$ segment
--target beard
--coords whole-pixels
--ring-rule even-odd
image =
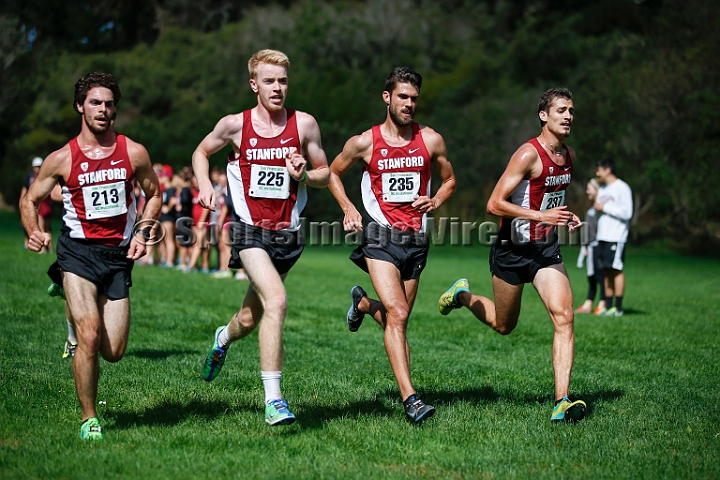
[[[94,124],[92,116],[89,118],[85,115],[84,119],[87,126],[90,131],[94,134],[98,135],[106,133],[110,129],[112,122],[108,117],[104,126]]]
[[[283,101],[279,105],[271,102],[270,99],[265,99],[261,98],[261,103],[266,110],[270,112],[276,112],[280,111],[284,109],[284,103],[285,97],[283,97]]]
[[[389,107],[389,115],[392,122],[396,125],[400,127],[405,127],[411,125],[413,121],[413,116],[414,112],[410,111],[410,119],[406,120],[400,116],[397,110],[391,104]]]

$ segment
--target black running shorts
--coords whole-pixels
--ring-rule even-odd
[[[532,282],[540,269],[554,265],[562,264],[562,258],[558,241],[550,243],[542,242],[514,243],[509,240],[501,240],[499,236],[492,246],[489,259],[490,271],[499,278],[512,285],[518,285]]]
[[[598,241],[598,246],[596,247],[594,252],[598,260],[597,263],[601,269],[612,269],[620,271],[624,270],[625,248],[625,242],[612,242]]]
[[[244,249],[255,248],[261,248],[267,252],[275,268],[280,275],[287,273],[298,260],[304,249],[304,240],[299,230],[284,230],[272,231],[241,222],[230,222],[229,232],[232,249],[229,264],[229,268],[242,268],[239,252]]]
[[[368,272],[366,258],[389,262],[396,266],[400,272],[403,280],[419,278],[426,264],[429,248],[428,238],[426,234],[411,232],[405,232],[385,227],[371,221],[363,230],[363,243],[351,253],[350,259],[363,270]]]
[[[114,247],[95,244],[84,240],[70,238],[67,234],[62,234],[58,239],[56,250],[57,254],[57,261],[51,265],[48,271],[48,276],[56,283],[62,286],[62,279],[61,272],[69,272],[79,276],[95,284],[98,290],[98,294],[103,294],[113,301],[129,297],[129,289],[132,285],[131,272],[135,261],[126,258],[128,247]]]

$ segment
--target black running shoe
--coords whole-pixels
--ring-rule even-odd
[[[367,295],[363,288],[359,286],[354,286],[351,290],[352,304],[348,310],[346,318],[348,329],[352,332],[356,332],[360,327],[363,321],[365,314],[364,314],[358,310],[358,306],[363,297],[367,296]]]
[[[416,394],[412,394],[408,399],[403,402],[405,413],[408,419],[413,422],[418,423],[432,416],[435,412],[435,408],[430,405],[426,405]]]

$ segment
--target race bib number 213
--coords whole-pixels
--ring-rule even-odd
[[[82,188],[86,217],[88,220],[112,217],[127,213],[125,181],[106,184],[86,186]]]

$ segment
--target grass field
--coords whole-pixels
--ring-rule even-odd
[[[589,404],[587,419],[575,426],[548,422],[554,397],[550,351],[553,327],[533,288],[526,288],[520,324],[510,336],[501,337],[461,310],[443,318],[436,311],[437,296],[459,276],[468,276],[474,291],[490,292],[486,247],[434,248],[423,277],[408,333],[413,355],[413,381],[425,400],[438,408],[435,416],[418,428],[405,422],[399,395],[383,347],[381,329],[368,321],[355,335],[348,332],[344,323],[351,285],[360,283],[370,292],[369,278],[347,260],[348,248],[310,247],[288,277],[289,313],[285,330],[286,359],[282,389],[299,421],[291,426],[270,428],[264,422],[256,334],[232,346],[222,375],[209,385],[200,378],[201,362],[211,345],[215,327],[226,322],[239,305],[248,283],[137,265],[134,271],[131,336],[125,359],[114,365],[102,361],[99,397],[105,440],[91,444],[78,438],[80,415],[69,362],[60,358],[66,332],[62,301],[45,296],[46,270],[53,257],[21,250],[22,237],[15,216],[0,215],[0,314],[0,478],[314,478],[550,478],[693,478],[720,478],[720,262],[630,247],[627,258],[626,316],[617,319],[580,316],[576,319],[576,359],[571,390]],[[574,268],[577,249],[563,250],[574,288],[576,306],[585,294],[584,271]]]

